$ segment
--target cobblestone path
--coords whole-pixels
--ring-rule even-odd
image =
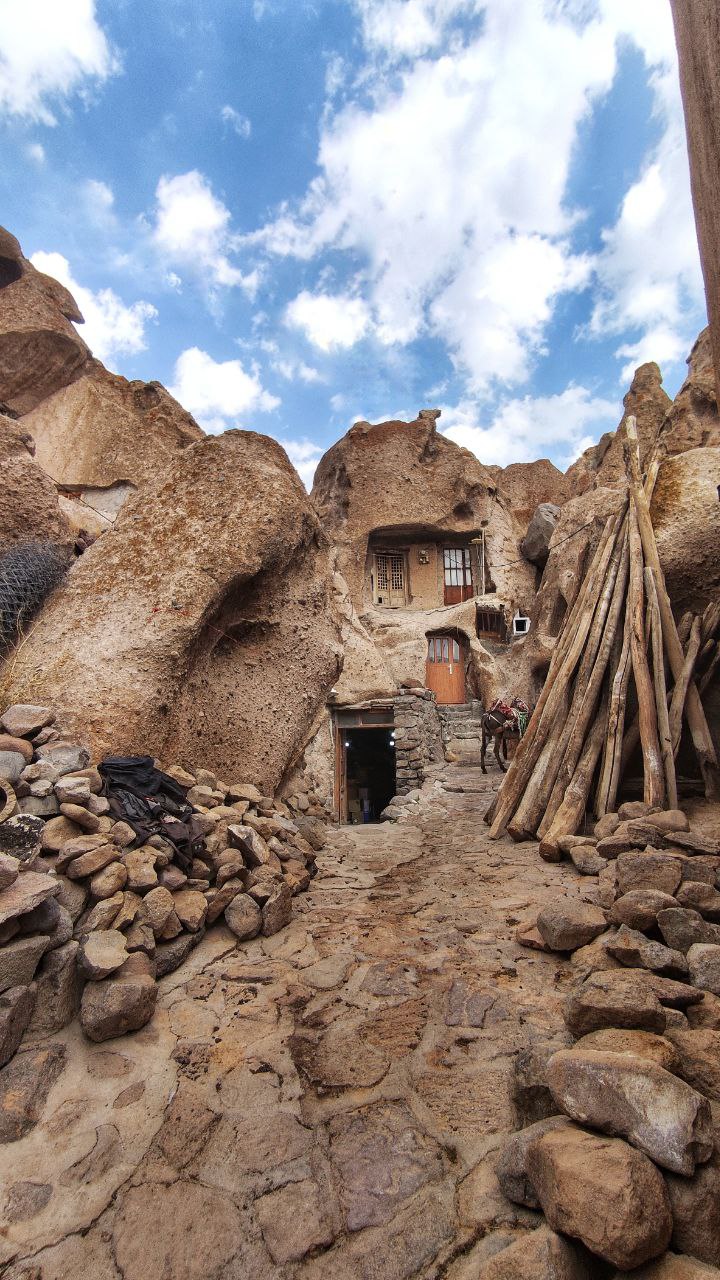
[[[535,1226],[534,1215],[509,1204],[496,1187],[493,1162],[504,1133],[516,1127],[509,1091],[514,1053],[540,1039],[563,1035],[560,1008],[572,971],[561,959],[517,946],[514,927],[557,893],[581,894],[586,884],[568,868],[542,864],[535,844],[490,843],[482,818],[499,778],[449,766],[425,787],[416,815],[398,824],[333,830],[309,893],[295,899],[292,925],[274,938],[239,945],[225,927],[212,930],[181,969],[163,980],[156,1018],[141,1033],[93,1046],[73,1027],[41,1045],[64,1043],[67,1066],[51,1088],[36,1127],[22,1140],[0,1147],[2,1222],[0,1257],[7,1280],[196,1280],[409,1280],[414,1277],[471,1280],[480,1261],[519,1231]]]

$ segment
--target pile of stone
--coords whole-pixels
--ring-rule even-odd
[[[38,1035],[57,1031],[78,1013],[87,1037],[99,1042],[141,1027],[152,1017],[157,997],[157,980],[180,966],[211,924],[222,919],[239,940],[274,934],[290,922],[292,896],[308,888],[318,851],[324,843],[323,827],[306,796],[293,796],[296,812],[247,783],[225,783],[208,770],[171,767],[166,771],[184,788],[203,837],[202,852],[184,870],[178,865],[175,846],[161,835],[153,835],[142,845],[129,823],[113,819],[100,776],[84,748],[61,737],[52,708],[17,704],[0,715],[0,1067],[13,1056],[26,1029]]]
[[[571,1247],[564,1278],[588,1276],[586,1251],[625,1272],[663,1257],[642,1276],[702,1280],[720,1266],[720,1168],[712,1108],[720,1099],[720,843],[693,830],[682,811],[656,811],[633,801],[599,821],[592,837],[567,837],[565,850],[580,875],[597,877],[597,889],[585,895],[590,901],[566,898],[543,907],[533,925],[519,928],[518,938],[523,944],[568,955],[577,979],[565,1003],[566,1045],[535,1046],[516,1063],[516,1100],[524,1127],[504,1146],[497,1171],[504,1193],[516,1203],[542,1210],[551,1229],[582,1243]]]

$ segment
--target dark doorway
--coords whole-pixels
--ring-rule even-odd
[[[347,821],[352,824],[379,822],[381,813],[395,794],[396,779],[394,734],[392,729],[378,728],[369,729],[343,728],[343,748],[346,770]]]

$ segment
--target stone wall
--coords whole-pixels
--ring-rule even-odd
[[[396,795],[403,795],[421,786],[425,777],[425,769],[429,764],[441,762],[444,758],[440,721],[434,697],[429,691],[402,693],[394,699],[396,755]]]

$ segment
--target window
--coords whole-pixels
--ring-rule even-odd
[[[443,552],[444,576],[444,601],[445,605],[460,603],[473,597],[473,590],[471,560],[471,552],[469,547],[463,548],[445,548]]]
[[[406,584],[405,555],[401,552],[379,552],[374,554],[373,599],[374,603],[391,607],[403,607],[406,602]]]
[[[501,610],[489,608],[478,608],[476,618],[477,634],[479,638],[489,638],[502,641],[506,640],[506,626],[504,614]]]
[[[444,553],[445,586],[459,586],[472,585],[471,565],[469,548],[445,548]]]
[[[513,620],[513,635],[524,635],[530,630],[530,618],[519,614],[517,614]]]
[[[452,663],[456,664],[460,662],[460,648],[457,641],[447,636],[437,636],[429,638],[427,660],[431,663]]]

